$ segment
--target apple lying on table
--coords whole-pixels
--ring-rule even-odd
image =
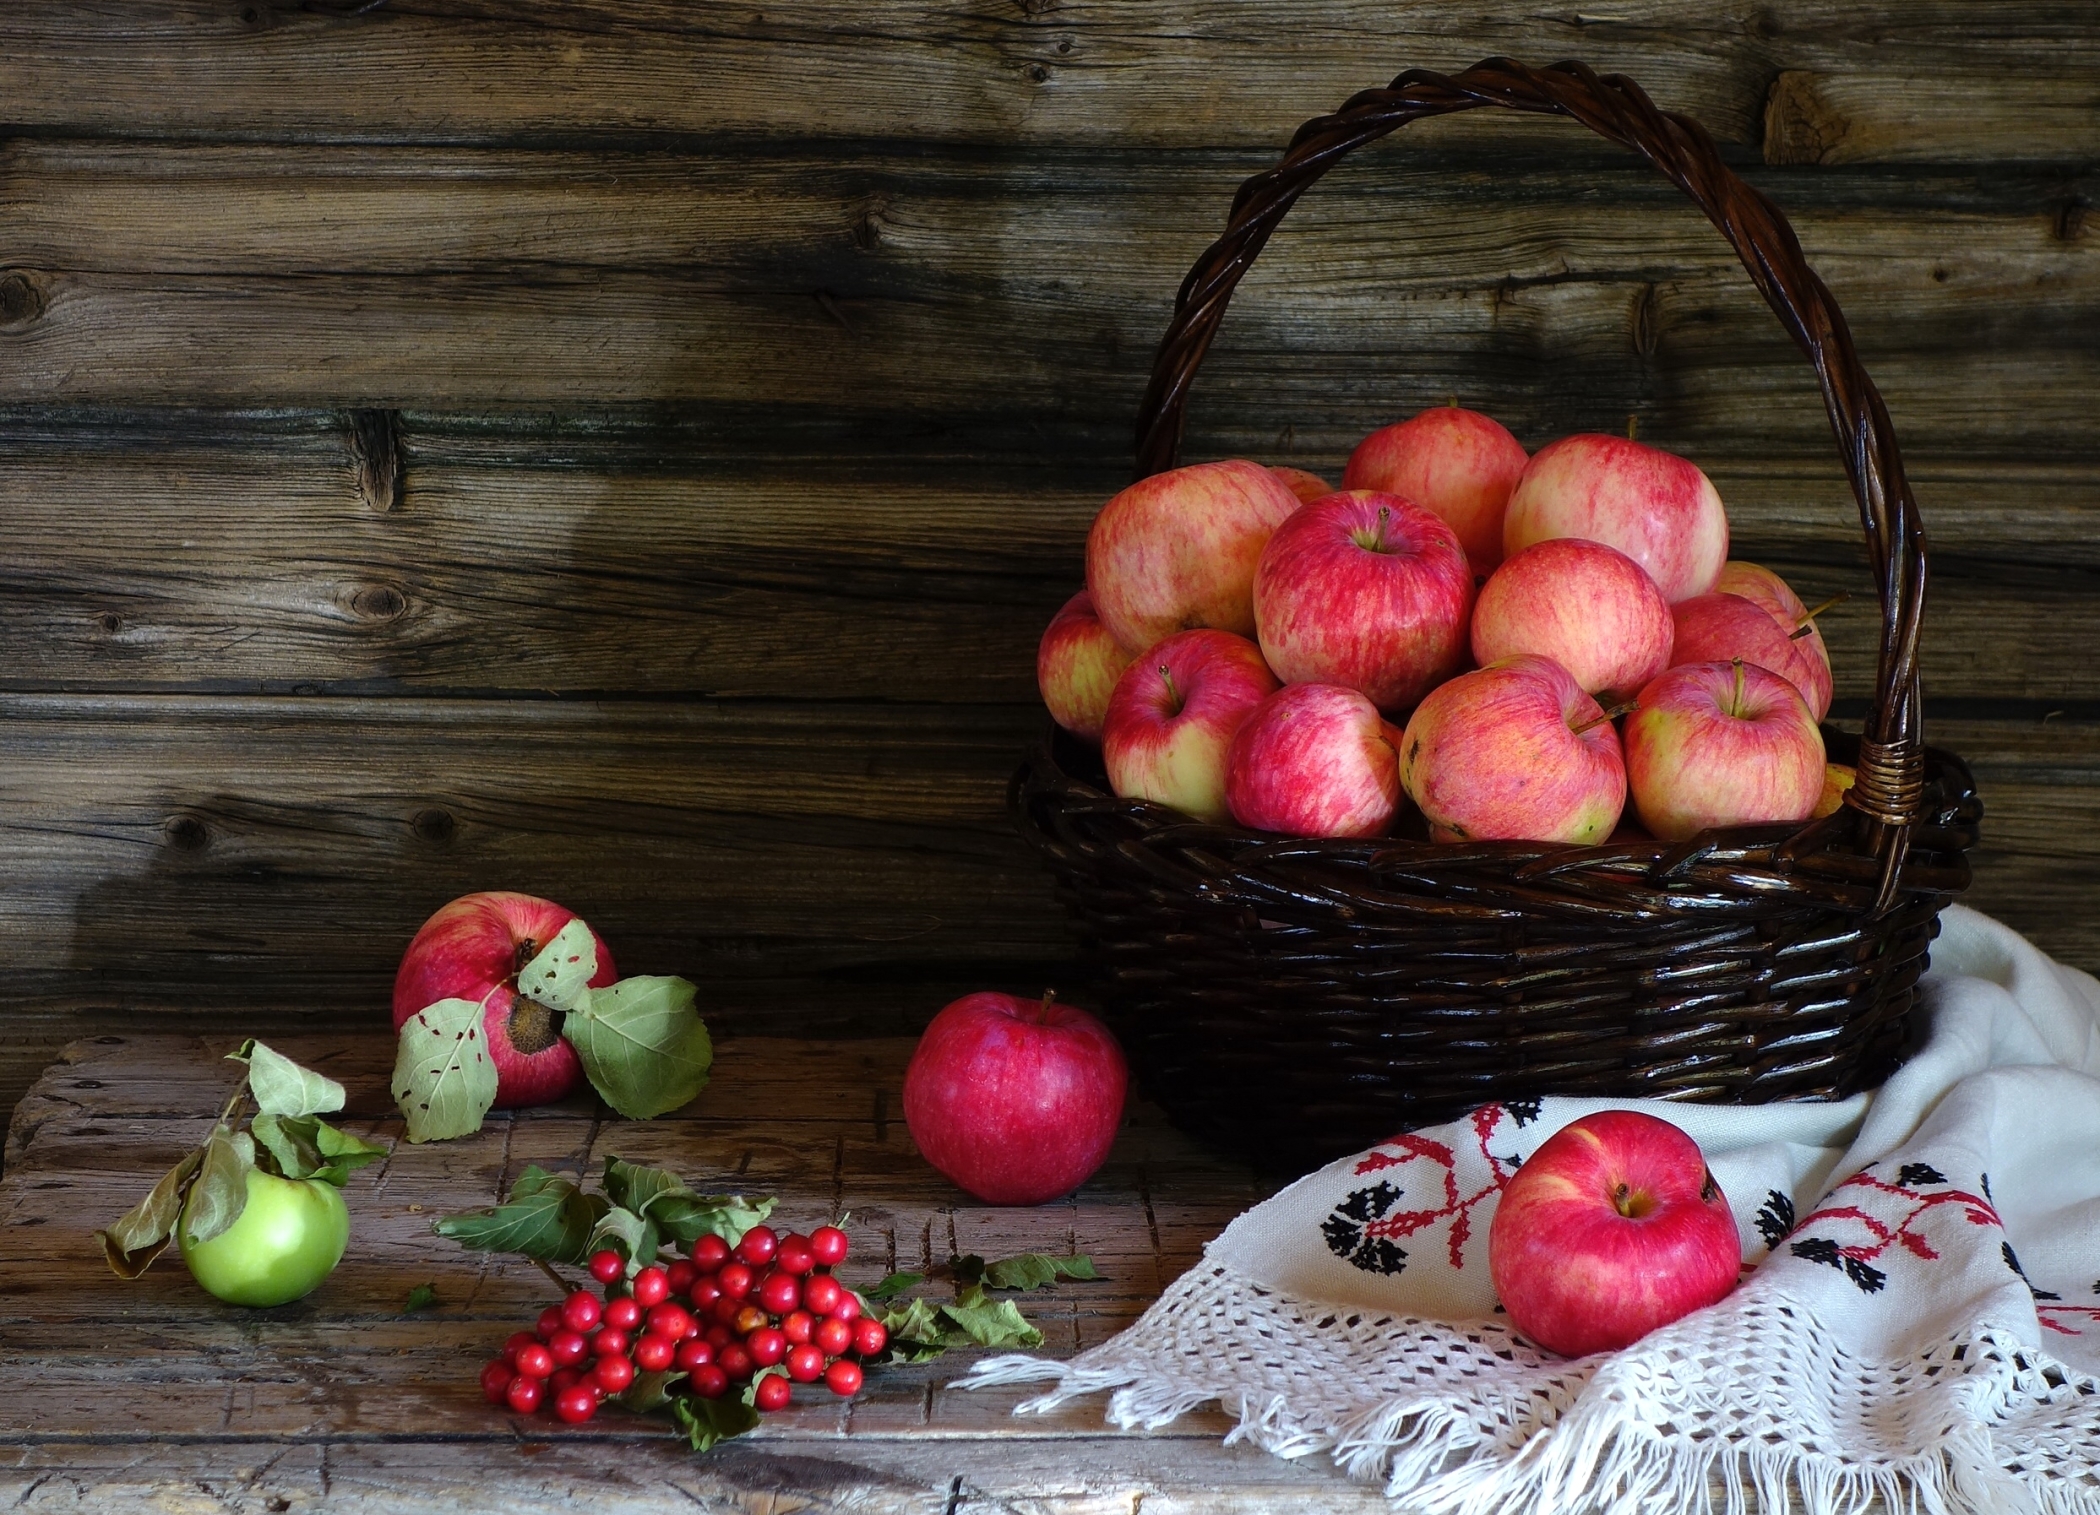
[[[1083,589],[1069,599],[1052,620],[1039,643],[1037,665],[1039,690],[1054,720],[1065,729],[1090,740],[1099,741],[1107,705],[1117,680],[1133,656],[1115,640],[1094,612],[1090,594]]]
[[[1533,456],[1510,496],[1504,520],[1504,550],[1511,555],[1538,542],[1559,538],[1591,539],[1615,547],[1641,565],[1671,605],[1711,590],[1727,557],[1728,526],[1720,496],[1704,473],[1686,459],[1625,438],[1599,434],[1579,434],[1553,442]]]
[[[519,893],[497,891],[466,895],[443,906],[417,931],[400,964],[393,992],[393,1021],[397,1034],[405,1021],[441,999],[464,999],[483,1005],[484,1042],[498,1075],[497,1108],[544,1105],[568,1094],[583,1080],[583,1066],[574,1048],[561,1034],[561,1015],[518,992],[517,975],[576,915],[551,901]],[[608,947],[593,933],[598,971],[587,981],[593,989],[611,984],[618,976]]]
[[[993,1205],[1035,1205],[1068,1193],[1096,1171],[1108,1155],[1121,1119],[1129,1078],[1122,1052],[1112,1034],[1093,1016],[1046,996],[1039,1001],[981,991],[944,1007],[926,1029],[908,1066],[902,1093],[906,1123],[919,1150],[931,1165],[967,1192]]]
[[[1193,630],[1169,637],[1135,660],[1119,679],[1104,719],[1103,756],[1112,791],[1120,797],[1154,800],[1202,821],[1219,822],[1227,818],[1226,785],[1228,751],[1243,721],[1279,684],[1253,643],[1225,631]]]
[[[1675,1125],[1639,1111],[1605,1111],[1578,1119],[1545,1140],[1502,1192],[1489,1234],[1489,1268],[1497,1294],[1516,1329],[1547,1350],[1570,1357],[1623,1348],[1649,1332],[1724,1298],[1737,1282],[1741,1260],[1740,1234],[1732,1214],[1695,1141]]]
[[[1383,710],[1404,710],[1464,663],[1465,629],[1473,597],[1473,573],[1452,529],[1431,512],[1396,495],[1351,490],[1306,504],[1274,531],[1261,555],[1252,590],[1260,647],[1269,664],[1285,682],[1337,684],[1358,690]]]
[[[1619,738],[1604,710],[1559,663],[1526,654],[1459,676],[1436,688],[1413,713],[1402,736],[1400,777],[1403,787],[1427,819],[1433,841],[1512,839],[1590,845],[1609,837],[1623,809],[1627,782]]]
[[[1638,815],[1649,832],[1666,843],[1686,840],[1711,827],[1807,820],[1825,791],[1826,751],[1817,723],[1791,682],[1766,669],[1738,660],[1674,666],[1639,692],[1639,707],[1627,720],[1625,738],[1627,776]]]
[[[1382,834],[1391,822],[1399,794],[1397,755],[1400,737],[1363,693],[1337,685],[1293,684],[1269,696],[1240,727],[1228,753],[1227,798],[1232,817],[1246,827],[1304,837],[1368,837]]]
[[[1670,666],[1674,633],[1671,608],[1645,570],[1619,550],[1599,542],[1565,537],[1537,543],[1508,557],[1481,588],[1470,627],[1473,657],[1483,666],[1525,653],[1548,657],[1564,666],[1587,693],[1627,698]]]
[[[312,1292],[338,1264],[347,1246],[350,1217],[339,1186],[321,1179],[289,1179],[250,1168],[246,1174],[247,1202],[231,1226],[202,1242],[192,1238],[189,1214],[199,1195],[193,1190],[176,1233],[180,1253],[199,1285],[223,1302],[252,1307],[270,1307],[295,1301]]]
[[[1509,497],[1528,460],[1524,449],[1506,429],[1490,417],[1453,405],[1429,410],[1373,433],[1357,446],[1344,471],[1343,488],[1397,494],[1431,511],[1451,526],[1476,575],[1489,574],[1504,558],[1503,517]]]

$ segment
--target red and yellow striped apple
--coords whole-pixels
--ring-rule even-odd
[[[1095,614],[1090,594],[1085,589],[1072,596],[1053,618],[1039,642],[1037,664],[1038,688],[1054,720],[1063,728],[1089,740],[1099,741],[1107,705],[1119,676],[1132,660],[1132,653],[1117,642]]]
[[[1111,787],[1118,796],[1155,801],[1203,821],[1220,822],[1227,818],[1226,785],[1227,757],[1233,737],[1256,706],[1279,686],[1254,643],[1227,632],[1200,628],[1170,636],[1133,661],[1117,683],[1104,718],[1103,757]]]
[[[1385,833],[1399,797],[1398,754],[1400,736],[1365,695],[1338,685],[1292,684],[1269,696],[1242,724],[1228,752],[1227,797],[1232,818],[1251,828],[1305,837],[1368,837]]]
[[[1641,564],[1671,604],[1710,591],[1727,557],[1728,526],[1720,497],[1704,473],[1685,459],[1622,437],[1580,433],[1552,443],[1532,457],[1510,497],[1504,520],[1504,550],[1511,555],[1540,541],[1578,537],[1611,545]]]
[[[1509,497],[1528,460],[1524,449],[1501,424],[1482,414],[1453,405],[1432,409],[1371,434],[1357,446],[1344,471],[1343,488],[1397,494],[1428,509],[1452,527],[1477,576],[1490,573],[1504,558],[1503,517]]]
[[[1627,775],[1637,812],[1647,831],[1666,843],[1686,840],[1709,828],[1807,820],[1825,791],[1826,756],[1818,725],[1795,687],[1786,679],[1746,661],[1678,664],[1650,683],[1638,694],[1639,707],[1627,720],[1625,736]]]
[[[1537,543],[1509,557],[1480,590],[1470,626],[1473,656],[1482,666],[1521,654],[1537,654],[1561,663],[1591,695],[1629,696],[1670,666],[1674,632],[1671,609],[1646,571],[1615,547],[1583,539],[1563,538]]]

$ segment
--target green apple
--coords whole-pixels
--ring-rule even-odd
[[[348,1210],[338,1187],[322,1180],[290,1180],[251,1168],[246,1175],[248,1202],[235,1222],[220,1234],[202,1242],[191,1239],[187,1204],[177,1231],[178,1246],[193,1276],[207,1292],[228,1303],[260,1308],[298,1300],[312,1291],[336,1267],[348,1243]]]

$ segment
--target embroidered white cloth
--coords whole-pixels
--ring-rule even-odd
[[[1009,1355],[979,1364],[968,1386],[1056,1379],[1023,1413],[1105,1389],[1112,1423],[1153,1429],[1211,1400],[1240,1415],[1234,1434],[1287,1458],[1325,1452],[1353,1476],[1382,1479],[1399,1508],[1431,1515],[1724,1510],[1850,1515],[1881,1499],[1891,1511],[2100,1513],[2100,982],[2051,960],[2000,923],[1958,906],[1946,912],[1921,1006],[1922,1045],[1881,1090],[1838,1104],[1725,1108],[1619,1101],[1670,1118],[1697,1138],[1737,1216],[1750,1269],[1731,1296],[1618,1352],[1565,1361],[1528,1346],[1497,1314],[1486,1265],[1487,1230],[1502,1186],[1519,1163],[1567,1121],[1615,1102],[1559,1099],[1485,1106],[1463,1121],[1402,1136],[1312,1173],[1241,1216],[1130,1330],[1066,1363]]]

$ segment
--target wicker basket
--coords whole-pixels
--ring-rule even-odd
[[[1033,749],[1012,783],[1014,814],[1048,862],[1077,925],[1096,1000],[1124,1040],[1145,1090],[1184,1128],[1270,1165],[1306,1165],[1492,1100],[1551,1093],[1745,1103],[1839,1097],[1879,1082],[1895,1064],[1940,907],[1964,888],[1981,808],[1960,759],[1922,746],[1916,657],[1926,573],[1924,536],[1883,404],[1859,363],[1843,319],[1778,208],[1728,169],[1700,125],[1657,109],[1634,83],[1571,63],[1540,70],[1496,58],[1451,77],[1414,70],[1300,129],[1280,164],[1241,186],[1226,231],[1188,275],[1157,359],[1138,428],[1139,478],[1175,465],[1189,386],[1239,280],[1297,197],[1346,153],[1418,118],[1489,106],[1568,116],[1647,158],[1709,214],[1816,369],[1862,520],[1883,616],[1875,699],[1859,738],[1825,728],[1834,758],[1859,770],[1845,807],[1821,822],[1709,832],[1688,843],[1433,845],[1422,839],[1299,840],[1211,825],[1108,793],[1097,753],[1056,733]]]

